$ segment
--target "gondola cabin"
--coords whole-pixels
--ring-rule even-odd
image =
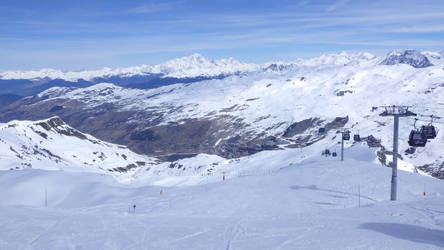
[[[346,141],[350,140],[350,133],[351,132],[347,131],[342,134],[342,139],[344,140],[348,140]]]
[[[361,140],[360,135],[358,134],[354,134],[353,139],[355,140],[353,141],[360,142]]]
[[[423,131],[419,130],[412,130],[409,136],[409,140],[408,142],[411,147],[423,147],[426,145],[427,141],[427,137],[425,133]]]
[[[326,128],[323,127],[319,128],[318,132],[321,134],[321,133],[325,133],[325,129]]]
[[[433,139],[437,136],[437,132],[434,126],[432,125],[425,125],[421,126],[421,132],[425,133],[425,134],[428,140],[429,139]]]

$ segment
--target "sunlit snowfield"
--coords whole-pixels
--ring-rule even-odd
[[[240,176],[211,176],[206,184],[170,187],[130,185],[119,184],[108,175],[59,171],[29,170],[0,172],[0,222],[0,249],[370,249],[438,249],[444,247],[444,186],[442,181],[426,176],[400,171],[398,201],[389,201],[391,169],[377,165],[374,151],[355,145],[347,150],[344,163],[337,158],[314,155],[303,161],[279,166],[279,160],[287,159],[292,153],[296,159],[301,152],[297,150],[263,152],[251,157],[250,163],[272,166],[267,172],[247,171]],[[45,207],[45,188],[47,192],[48,207]]]
[[[180,250],[377,249],[444,249],[444,0],[288,0],[284,1],[120,0],[69,1],[47,0],[0,0],[0,250],[76,250],[125,249]],[[391,179],[397,180],[397,199],[390,200],[394,195]],[[392,177],[392,165],[397,165],[398,179]]]

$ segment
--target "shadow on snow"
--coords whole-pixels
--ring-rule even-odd
[[[440,230],[431,229],[415,225],[402,224],[398,223],[365,223],[360,225],[361,229],[371,230],[404,240],[412,241],[418,243],[431,244],[441,248],[444,247],[444,231]]]

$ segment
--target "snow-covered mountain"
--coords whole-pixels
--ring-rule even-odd
[[[142,167],[146,169],[158,163],[157,159],[133,153],[127,147],[104,142],[70,127],[57,117],[53,117],[49,119],[37,121],[12,121],[4,124],[0,124],[0,158],[2,163],[0,167],[1,170],[25,169],[30,168],[52,170],[67,170],[93,172],[109,172],[115,174],[119,173],[126,174]]]
[[[423,68],[427,67],[432,66],[432,65],[426,55],[427,55],[414,50],[398,50],[391,52],[381,63],[381,64],[386,65],[407,64],[408,64],[416,68]],[[430,52],[429,55],[431,56]],[[436,58],[439,59],[441,58]]]
[[[127,88],[110,83],[103,83],[80,87],[53,87],[0,109],[0,134],[0,221],[0,248],[10,249],[35,248],[44,249],[77,248],[182,249],[188,247],[202,249],[298,249],[302,248],[329,249],[383,249],[389,247],[397,249],[439,249],[443,247],[443,182],[425,175],[444,178],[444,121],[438,120],[434,122],[439,134],[423,148],[409,149],[407,138],[416,121],[411,118],[400,118],[400,146],[398,200],[389,202],[391,166],[392,118],[378,115],[385,110],[380,105],[408,105],[410,110],[419,114],[416,126],[428,124],[431,114],[444,117],[444,62],[439,52],[423,52],[433,65],[417,68],[417,61],[405,60],[389,66],[381,63],[388,58],[375,57],[367,53],[326,55],[314,59],[272,63],[251,72],[148,89]],[[344,129],[351,130],[351,141],[345,141],[344,160],[320,152],[340,153],[340,132]],[[359,135],[362,141],[354,140],[353,135]]]
[[[431,63],[440,63],[442,52],[419,52],[411,50],[391,52],[387,57],[377,57],[368,53],[350,53],[344,52],[337,54],[326,54],[316,58],[306,59],[300,59],[290,62],[269,62],[261,65],[257,64],[240,62],[232,58],[215,60],[210,60],[198,54],[172,60],[156,65],[145,65],[123,68],[105,68],[96,70],[74,71],[66,72],[54,69],[45,69],[30,71],[12,71],[0,72],[0,103],[9,104],[22,97],[36,94],[52,87],[74,87],[85,88],[98,83],[107,82],[124,87],[142,89],[151,89],[177,83],[190,83],[215,79],[221,79],[236,75],[243,75],[263,71],[273,71],[287,69],[294,67],[307,67],[337,65],[356,65],[373,64],[378,61],[384,64],[409,64],[415,67],[422,67],[427,66]]]
[[[199,54],[184,57],[170,60],[158,65],[144,65],[114,69],[106,67],[102,69],[78,71],[63,71],[56,69],[46,68],[38,70],[13,70],[0,72],[0,79],[5,80],[25,80],[40,81],[43,79],[59,79],[71,82],[82,80],[87,81],[93,81],[96,79],[107,79],[118,76],[124,78],[136,76],[158,75],[163,78],[178,78],[211,77],[225,75],[231,75],[239,73],[246,73],[266,69],[275,65],[315,66],[320,65],[340,65],[369,63],[369,61],[380,60],[382,64],[389,65],[404,63],[409,64],[415,67],[426,67],[431,65],[429,59],[441,59],[443,52],[420,52],[413,50],[397,50],[390,52],[386,57],[378,57],[366,52],[351,53],[343,52],[336,54],[325,54],[315,58],[305,59],[298,59],[292,62],[271,62],[262,64],[246,63],[230,58],[215,60],[210,60]]]
[[[144,65],[131,67],[110,69],[112,68],[105,68],[97,70],[73,71],[64,72],[60,70],[47,68],[45,69],[30,71],[6,71],[0,73],[0,78],[5,80],[20,79],[36,80],[48,78],[51,79],[60,79],[68,81],[77,81],[80,79],[87,81],[91,81],[97,78],[108,78],[113,76],[128,77],[139,75],[161,74],[162,77],[187,78],[202,76],[207,76],[230,75],[239,72],[246,72],[258,69],[259,65],[253,64],[243,63],[231,58],[216,60],[210,60],[199,54],[193,54],[193,55],[175,59],[166,62],[158,65]]]
[[[144,65],[132,67],[111,69],[112,68],[105,68],[97,70],[93,70],[62,72],[64,71],[53,69],[44,69],[32,71],[12,71],[0,72],[0,103],[4,103],[8,104],[22,97],[36,94],[52,87],[78,87],[82,88],[91,86],[98,83],[105,82],[113,83],[119,86],[142,89],[149,89],[176,83],[189,83],[212,79],[221,79],[231,75],[242,74],[257,70],[261,66],[254,64],[242,63],[232,58],[216,60],[210,60],[198,54],[195,54],[190,56],[171,60],[159,65]]]
[[[233,75],[229,77],[184,84],[175,84],[147,90],[123,88],[106,82],[85,88],[59,87],[49,89],[35,96],[26,98],[4,109],[0,117],[4,121],[15,119],[29,120],[42,119],[57,115],[73,127],[103,140],[125,145],[136,152],[158,157],[170,161],[199,154],[215,154],[224,158],[236,158],[253,154],[265,150],[275,150],[289,148],[300,148],[315,144],[337,151],[338,130],[344,127],[350,128],[352,133],[369,140],[369,145],[380,147],[381,162],[388,164],[392,142],[392,120],[378,115],[383,111],[377,106],[397,104],[410,106],[412,111],[424,116],[435,115],[444,117],[443,89],[444,85],[444,60],[434,57],[434,65],[420,69],[406,61],[393,65],[380,64],[387,58],[379,58],[366,53],[342,53],[334,55],[325,55],[318,58],[288,63],[279,63],[242,75]],[[444,139],[442,132],[424,148],[420,148],[413,153],[407,143],[409,132],[413,129],[414,119],[406,118],[401,120],[400,147],[407,170],[422,169],[440,178],[444,170],[442,154]],[[418,117],[417,126],[430,123],[427,117]],[[436,128],[442,131],[441,123],[435,123]],[[325,128],[327,133],[318,133],[319,128]]]
[[[0,124],[0,170],[24,170],[29,169],[52,170],[60,170],[70,172],[86,172],[110,175],[120,182],[125,183],[135,183],[173,185],[195,184],[211,180],[211,178],[219,180],[223,172],[230,173],[229,167],[233,162],[214,155],[200,154],[188,159],[178,160],[170,162],[134,153],[125,146],[105,142],[72,128],[58,117],[53,117],[48,119],[35,121],[13,121],[6,123]]]

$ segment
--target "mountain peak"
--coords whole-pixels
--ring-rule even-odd
[[[381,63],[381,65],[387,65],[404,64],[408,64],[416,68],[423,68],[428,67],[433,65],[428,59],[426,56],[419,52],[415,50],[393,50],[393,51],[389,53],[386,57]]]
[[[197,53],[196,53],[189,56],[187,56],[170,60],[162,64],[152,66],[152,72],[165,74],[166,76],[179,78],[184,77],[209,76],[225,75],[233,74],[240,71],[251,71],[259,69],[259,65],[253,64],[243,63],[232,58],[221,59],[215,60],[210,60],[203,56]]]
[[[195,53],[191,55],[178,58],[172,59],[160,65],[162,66],[162,65],[166,67],[173,67],[182,66],[182,67],[186,66],[190,67],[195,66],[205,66],[214,62],[210,60],[209,60],[200,54],[196,53]]]
[[[190,56],[187,57],[191,58],[195,60],[207,60],[204,56],[198,53],[195,53]]]
[[[66,125],[66,124],[60,117],[56,116],[50,118],[34,122],[34,125],[37,125],[43,128],[48,131],[50,130],[57,129],[61,127]]]

